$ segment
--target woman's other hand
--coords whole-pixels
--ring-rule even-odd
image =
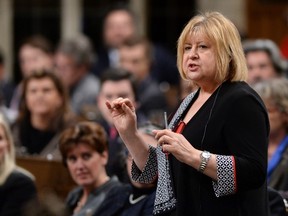
[[[182,134],[176,133],[168,129],[163,129],[165,130],[154,130],[153,132],[155,133],[155,137],[158,141],[158,146],[159,144],[162,148],[163,152],[167,153],[171,153],[176,159],[193,167],[195,167],[195,161],[193,157],[193,155],[200,155],[200,151],[194,148],[187,140]]]

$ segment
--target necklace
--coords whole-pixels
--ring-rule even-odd
[[[130,204],[132,204],[132,205],[138,202],[146,197],[148,195],[143,195],[135,199],[133,199],[133,194],[130,194],[129,199]]]

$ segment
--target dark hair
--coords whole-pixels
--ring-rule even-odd
[[[279,48],[275,42],[269,39],[258,39],[254,40],[247,40],[243,42],[243,48],[245,55],[246,55],[251,52],[263,51],[264,52],[268,55],[272,63],[274,68],[277,72],[279,74],[284,74],[284,72],[288,69],[288,65],[286,61],[282,58],[280,49]]]
[[[137,22],[137,17],[133,10],[131,10],[131,9],[127,3],[122,2],[118,2],[107,6],[105,10],[104,8],[103,18],[103,22],[105,22],[106,18],[111,14],[115,12],[122,11],[126,12],[130,17],[131,15],[132,20],[135,26]]]
[[[130,82],[135,98],[136,102],[138,99],[136,79],[134,75],[128,71],[122,68],[109,68],[105,70],[104,70],[100,79],[101,83],[101,87],[105,81],[118,81],[127,80]]]
[[[47,78],[51,80],[55,86],[56,89],[62,98],[63,103],[60,109],[57,110],[57,115],[56,115],[54,120],[51,119],[51,122],[50,129],[55,130],[61,129],[66,121],[70,117],[69,115],[71,114],[69,106],[68,95],[67,91],[61,80],[56,74],[51,71],[46,70],[42,69],[44,70],[34,71],[30,74],[30,75],[25,78],[24,78],[22,86],[22,94],[19,109],[19,115],[16,121],[20,124],[25,123],[25,121],[30,121],[31,113],[27,106],[26,101],[27,87],[31,80],[40,80],[45,79]]]
[[[151,43],[148,38],[141,36],[137,36],[130,38],[123,41],[123,43],[120,48],[123,47],[128,47],[130,48],[139,45],[143,45],[145,49],[145,54],[152,65],[154,55],[153,51],[154,53],[153,47]]]
[[[108,140],[107,135],[103,127],[99,124],[95,122],[91,122],[85,121],[84,122],[80,122],[75,125],[68,128],[63,131],[60,136],[59,141],[59,146],[62,157],[62,161],[65,166],[68,164],[66,164],[67,156],[68,152],[74,147],[81,143],[85,143],[91,147],[96,151],[101,154],[106,151],[108,151]]]
[[[67,39],[66,39],[60,42],[58,45],[56,52],[59,53],[66,55],[73,59],[77,66],[81,65],[85,65],[89,67],[94,64],[95,60],[95,56],[92,42],[89,37],[88,37],[84,35],[79,35],[73,38]]]
[[[39,49],[48,54],[52,55],[54,52],[54,48],[51,42],[45,37],[41,35],[32,35],[24,40],[21,45],[20,48],[25,45],[28,45]]]

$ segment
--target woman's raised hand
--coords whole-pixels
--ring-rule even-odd
[[[109,109],[112,116],[113,122],[116,128],[120,134],[124,132],[127,132],[131,130],[136,130],[137,126],[136,120],[137,118],[134,105],[133,104],[128,98],[121,98],[121,97],[111,101],[113,102],[106,101],[106,105],[108,109]]]

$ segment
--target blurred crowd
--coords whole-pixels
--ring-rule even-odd
[[[5,56],[0,52],[0,108],[1,112],[0,125],[0,215],[22,215],[21,211],[28,215],[44,215],[43,211],[49,211],[50,215],[86,215],[124,215],[152,215],[156,188],[155,184],[148,185],[138,184],[130,180],[131,158],[107,113],[106,102],[121,97],[130,99],[135,104],[139,125],[143,130],[143,136],[151,145],[157,145],[150,131],[156,128],[164,128],[164,112],[171,113],[180,102],[198,86],[191,86],[189,81],[181,80],[176,65],[176,55],[137,33],[136,15],[126,6],[117,6],[110,9],[103,18],[103,47],[95,51],[89,37],[82,35],[60,41],[54,48],[49,39],[42,35],[32,35],[24,40],[18,50],[18,57],[22,80],[17,84],[5,79]],[[288,196],[288,61],[284,58],[278,46],[269,39],[260,38],[243,40],[243,47],[249,72],[247,83],[252,86],[264,101],[269,115],[270,129],[268,152],[268,171],[267,184],[282,197],[284,203]],[[40,157],[46,160],[54,160],[63,162],[78,187],[69,194],[65,203],[59,200],[56,213],[49,209],[52,204],[48,207],[34,200],[37,196],[34,177],[30,172],[19,167],[15,163],[16,157]],[[83,165],[93,174],[87,179],[80,177]],[[22,182],[12,190],[12,182]],[[119,205],[111,208],[111,203],[118,201]],[[17,189],[17,194],[9,193]],[[3,199],[2,191],[7,198]],[[37,203],[32,205],[31,199]],[[2,142],[6,143],[2,148]]]

